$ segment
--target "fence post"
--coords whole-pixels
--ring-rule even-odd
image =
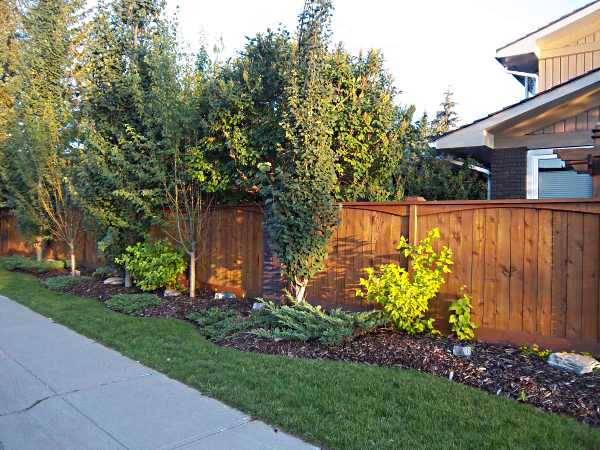
[[[408,240],[410,244],[416,245],[418,242],[418,205],[413,203],[409,205],[409,233]],[[404,200],[412,202],[426,202],[425,198],[421,197],[408,197]]]

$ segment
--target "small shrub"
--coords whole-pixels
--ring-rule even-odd
[[[450,272],[450,267],[453,263],[451,250],[445,245],[438,254],[433,248],[433,241],[440,237],[440,232],[437,228],[428,232],[427,236],[416,245],[410,244],[402,235],[398,248],[408,260],[410,265],[410,271],[397,264],[388,264],[380,265],[377,271],[373,268],[365,269],[368,279],[360,278],[360,284],[365,290],[357,290],[357,296],[365,298],[368,302],[374,302],[383,305],[384,310],[398,329],[411,333],[434,332],[433,318],[426,319],[425,315],[429,308],[429,301],[435,298],[441,286],[445,282],[444,275]]]
[[[62,290],[87,282],[92,278],[85,276],[75,276],[65,275],[63,276],[59,276],[51,277],[45,280],[45,283],[48,288],[55,290]]]
[[[50,260],[38,261],[30,258],[18,256],[10,256],[6,257],[3,257],[1,261],[5,269],[10,270],[21,270],[33,273],[37,273],[39,274],[49,272],[56,270],[61,270],[65,268],[65,263],[62,261],[56,261]]]
[[[136,243],[136,245],[127,247],[126,251],[121,258],[115,259],[115,262],[124,266],[129,273],[133,276],[136,285],[143,291],[152,291],[162,288],[177,288],[177,277],[184,272],[187,266],[186,261],[183,254],[172,248],[168,242],[163,240],[160,240],[153,243],[145,242]]]
[[[278,306],[271,302],[265,302],[265,311],[273,317],[273,325],[271,329],[262,328],[255,331],[258,336],[274,339],[296,340],[305,342],[315,340],[326,345],[335,345],[345,341],[349,341],[358,335],[367,333],[388,323],[387,317],[380,311],[371,311],[355,313],[347,312],[340,309],[335,309],[327,313],[319,306],[314,306],[307,302],[297,303],[290,306]]]
[[[118,294],[111,297],[105,304],[107,307],[115,311],[127,314],[141,314],[146,308],[154,306],[159,306],[161,302],[160,298],[151,294],[143,293],[141,294]]]
[[[236,310],[213,307],[206,310],[193,312],[187,315],[186,318],[196,323],[199,327],[199,332],[208,339],[215,342],[222,341],[226,339],[257,328],[266,326],[271,320],[267,313],[257,312],[246,318],[242,317]]]
[[[475,330],[478,326],[471,321],[472,299],[469,295],[463,292],[462,296],[454,301],[449,307],[449,311],[451,312],[449,319],[449,323],[452,331],[460,341],[465,341],[473,339],[475,336]]]
[[[115,276],[118,276],[118,270],[113,267],[109,266],[102,266],[100,267],[99,267],[93,272],[92,277],[96,279],[103,279]]]
[[[520,347],[521,354],[528,356],[537,356],[542,359],[546,359],[551,355],[552,351],[548,349],[544,349],[540,348],[538,344],[533,344],[531,347],[525,346]]]

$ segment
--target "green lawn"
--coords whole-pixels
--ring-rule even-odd
[[[410,370],[400,370],[337,362],[302,360],[246,353],[219,347],[202,338],[190,324],[170,319],[128,317],[109,310],[97,302],[46,290],[34,277],[0,270],[0,293],[89,337],[104,343],[126,355],[246,412],[327,448],[348,449],[484,449],[488,448],[585,449],[600,449],[600,430],[585,426],[573,420],[556,416],[452,382]]]

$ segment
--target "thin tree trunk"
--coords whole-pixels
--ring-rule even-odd
[[[195,265],[196,259],[196,255],[195,251],[191,251],[193,252],[189,252],[189,298],[195,298],[196,294],[196,279],[195,281],[196,274]]]
[[[76,259],[74,247],[74,243],[72,241],[70,244],[69,242],[70,256],[71,276],[76,276]]]
[[[305,295],[306,291],[307,283],[306,281],[296,281],[293,288],[295,295],[295,301],[298,303],[303,303],[305,300]]]
[[[43,258],[43,239],[40,237],[36,237],[34,244],[35,253],[37,262],[41,262]]]
[[[124,287],[128,288],[131,287],[131,277],[130,273],[126,270],[125,272],[124,283]]]

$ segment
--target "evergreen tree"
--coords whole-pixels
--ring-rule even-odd
[[[14,106],[16,82],[16,73],[19,56],[20,41],[22,37],[22,15],[17,0],[6,0],[0,4],[0,167],[2,167],[4,156],[8,153],[7,140],[10,135],[10,128],[14,120]],[[7,200],[9,196],[6,186],[3,182],[0,186],[0,207],[8,206]]]
[[[15,70],[14,113],[10,121],[1,174],[12,207],[16,210],[21,230],[31,236],[37,236],[37,247],[41,245],[40,236],[46,235],[63,243],[69,248],[72,273],[75,274],[75,246],[80,227],[81,215],[78,210],[78,195],[71,182],[72,155],[78,139],[80,71],[78,51],[83,33],[81,25],[82,2],[78,0],[39,0],[26,9],[23,21],[23,37],[19,60]]]
[[[336,188],[335,159],[331,144],[331,139],[334,123],[333,87],[326,73],[327,44],[330,36],[329,27],[332,6],[330,0],[307,0],[300,16],[296,43],[293,49],[291,64],[287,76],[282,127],[286,137],[279,148],[271,176],[266,205],[266,225],[282,265],[282,271],[289,284],[291,294],[298,303],[304,301],[306,287],[311,277],[324,268],[328,243],[338,219],[338,208],[335,204],[334,193]],[[266,162],[264,166],[267,171],[269,166]]]
[[[456,128],[459,120],[456,110],[457,105],[453,98],[455,94],[449,86],[443,95],[443,100],[440,105],[440,109],[436,114],[435,118],[432,123],[432,130],[433,136],[438,136],[443,134]]]
[[[153,224],[160,223],[164,201],[163,192],[169,154],[173,154],[171,137],[175,127],[179,125],[169,109],[179,94],[176,43],[173,26],[164,19],[164,2],[160,0],[117,0],[107,5],[101,2],[92,23],[86,65],[89,81],[85,102],[85,146],[79,155],[79,177],[82,196],[86,199],[85,210],[100,223],[105,232],[99,248],[111,259],[121,254],[126,247],[145,238]]]

